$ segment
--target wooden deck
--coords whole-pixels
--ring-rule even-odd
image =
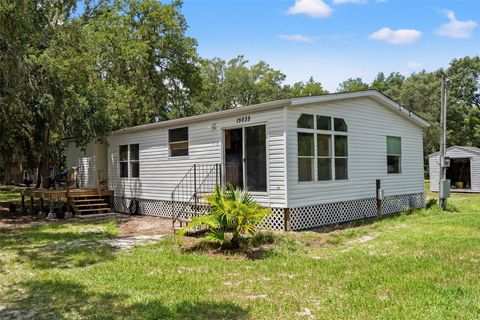
[[[112,190],[100,189],[80,189],[76,188],[72,189],[52,189],[37,188],[33,189],[22,190],[22,209],[26,210],[25,200],[26,196],[30,198],[29,209],[32,214],[34,207],[34,198],[40,199],[40,213],[43,217],[46,212],[42,212],[45,200],[49,202],[50,209],[48,214],[48,218],[57,218],[54,211],[55,201],[58,200],[66,200],[67,206],[66,217],[71,217],[71,208],[79,215],[93,211],[96,213],[104,213],[112,209],[114,192]],[[76,202],[83,202],[87,201],[88,205],[80,205]],[[105,197],[108,197],[108,202],[104,202]],[[99,203],[100,200],[103,203]]]
[[[113,190],[84,189],[72,189],[68,190],[64,189],[51,189],[38,188],[34,189],[27,189],[22,191],[22,195],[26,197],[33,197],[47,199],[51,199],[56,200],[63,199],[67,200],[67,197],[71,198],[91,196],[113,196]]]

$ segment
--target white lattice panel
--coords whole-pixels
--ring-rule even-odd
[[[291,215],[291,224],[292,230],[300,230],[349,221],[372,217],[376,215],[376,203],[374,198],[367,199],[364,199],[331,203],[321,204],[303,207],[299,207],[290,209]]]
[[[135,207],[138,205],[137,213],[147,215],[166,217],[171,218],[175,208],[179,210],[183,203],[161,200],[139,199],[135,199],[123,197],[114,197],[114,211],[122,213],[135,213]]]
[[[291,222],[292,230],[299,230],[334,224],[362,219],[375,217],[377,213],[376,210],[376,198],[366,198],[368,199],[355,200],[314,205],[310,206],[293,208],[290,209],[291,215]],[[410,194],[390,196],[386,197],[382,203],[382,215],[386,215],[402,211],[411,208],[421,208],[425,206],[425,198],[423,193]]]
[[[416,193],[414,194],[410,194],[389,196],[385,197],[384,201],[382,201],[382,215],[387,215],[393,213],[400,212],[409,208],[421,208],[425,207],[425,197],[423,193]]]
[[[290,209],[292,230],[299,230],[312,228],[356,220],[375,217],[376,215],[376,202],[375,198],[362,199],[322,204],[293,208]],[[173,212],[183,212],[178,216],[181,218],[193,218],[184,211],[191,212],[195,211],[194,205],[190,205],[186,208],[186,203],[160,200],[138,199],[134,199],[122,197],[114,197],[114,208],[116,212],[127,213],[133,212],[138,204],[138,214],[158,216],[171,218]],[[410,194],[390,196],[386,197],[382,203],[382,215],[386,215],[405,210],[409,208],[421,208],[425,206],[425,198],[423,193]],[[284,230],[284,208],[272,208],[272,214],[265,219],[263,226],[271,230]],[[208,207],[197,207],[197,211],[201,209],[205,213],[209,211]]]
[[[284,230],[284,208],[271,208],[271,214],[265,218],[263,222],[260,226],[262,228],[279,231]]]

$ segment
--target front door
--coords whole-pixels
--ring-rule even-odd
[[[225,130],[224,141],[224,156],[225,182],[231,184],[236,187],[244,188],[254,192],[267,192],[267,167],[266,144],[266,125],[259,125]]]

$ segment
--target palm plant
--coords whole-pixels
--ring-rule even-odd
[[[208,230],[206,238],[212,241],[219,242],[224,248],[228,243],[232,249],[239,247],[241,238],[244,234],[253,235],[257,232],[257,227],[263,220],[271,212],[269,208],[263,208],[252,198],[251,194],[244,190],[228,185],[224,192],[218,185],[214,192],[207,200],[211,208],[208,214],[193,218],[189,225],[181,230],[179,234],[183,234],[190,229],[200,226],[205,226]],[[229,231],[232,235],[230,242],[227,238]]]

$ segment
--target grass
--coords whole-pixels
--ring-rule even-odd
[[[159,243],[137,247],[127,252],[117,252],[101,241],[115,236],[117,226],[112,223],[83,223],[48,225],[0,231],[0,318],[73,319],[272,319],[478,319],[480,312],[480,195],[452,195],[451,202],[459,212],[442,212],[436,207],[429,210],[422,210],[327,233],[308,232],[267,235],[258,241],[273,242],[262,247],[262,254],[253,259],[233,254],[211,254],[201,251],[183,251],[179,246],[179,239],[171,238]]]
[[[21,200],[21,196],[20,191],[14,190],[2,190],[0,193],[0,202],[19,201]]]

